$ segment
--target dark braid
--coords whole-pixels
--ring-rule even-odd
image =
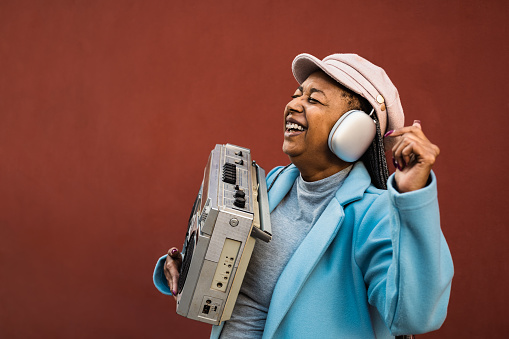
[[[375,118],[376,126],[376,135],[372,143],[368,149],[361,158],[361,160],[364,164],[370,174],[371,180],[374,186],[380,189],[387,189],[387,182],[389,174],[384,148],[383,138],[382,137],[379,123],[376,114],[371,115]]]

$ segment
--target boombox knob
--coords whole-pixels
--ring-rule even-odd
[[[245,198],[240,197],[236,197],[238,198],[235,198],[234,204],[235,206],[240,208],[244,208],[245,206],[246,201]]]
[[[245,192],[241,190],[237,190],[235,193],[234,197],[237,198],[244,198],[245,196]]]

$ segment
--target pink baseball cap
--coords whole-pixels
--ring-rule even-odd
[[[300,85],[306,80],[309,75],[318,70],[322,70],[333,79],[349,89],[365,98],[375,110],[380,124],[382,135],[388,131],[403,127],[404,125],[404,115],[398,92],[384,70],[361,57],[355,54],[332,54],[321,60],[307,53],[304,53],[297,56],[292,63],[292,70],[295,78]],[[395,138],[385,138],[384,145],[386,150],[390,149],[395,141]]]

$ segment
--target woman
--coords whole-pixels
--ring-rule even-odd
[[[267,176],[273,240],[269,243],[257,242],[231,319],[212,330],[211,338],[388,338],[394,335],[425,333],[439,328],[445,319],[453,271],[452,259],[440,228],[435,177],[431,169],[440,150],[426,138],[418,121],[411,126],[403,127],[403,112],[397,90],[382,69],[355,54],[335,54],[320,60],[308,54],[301,54],[295,58],[292,67],[294,75],[300,85],[285,108],[283,151],[290,157],[291,165],[274,169]],[[182,257],[176,248],[171,248],[166,257],[160,259],[154,273],[155,284],[165,294],[175,289]],[[353,116],[363,119],[369,115],[375,127],[355,127],[355,136],[363,135],[368,141],[363,149],[347,152],[361,144],[341,141],[335,146],[335,131],[349,124]],[[391,151],[396,171],[389,179],[383,146]],[[334,149],[349,145],[345,151]]]

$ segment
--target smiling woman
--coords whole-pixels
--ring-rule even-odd
[[[431,170],[439,150],[424,136],[419,123],[403,128],[403,112],[397,90],[382,69],[354,54],[335,54],[321,60],[304,53],[293,61],[293,72],[300,85],[284,110],[284,136],[283,149],[293,164],[275,168],[268,175],[270,215],[273,237],[270,243],[257,242],[230,320],[212,328],[211,338],[390,338],[395,335],[418,334],[438,329],[445,320],[453,272],[452,260],[440,226],[435,176]],[[350,118],[352,109],[362,109],[359,116],[368,118],[370,133],[356,126],[353,143],[357,134],[367,135],[369,147],[360,160],[350,160],[340,157],[328,147],[331,129]],[[161,291],[169,294],[179,273],[182,257],[175,248],[159,259],[154,275],[154,282]],[[398,171],[387,180],[384,145],[391,150]]]

